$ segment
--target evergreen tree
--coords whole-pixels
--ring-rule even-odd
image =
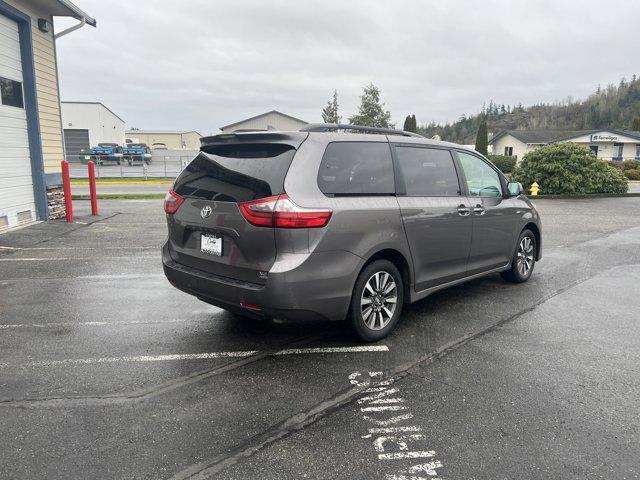
[[[636,132],[640,132],[640,117],[636,117],[633,119],[632,126],[632,130]]]
[[[354,125],[360,125],[374,127],[389,128],[393,128],[394,124],[391,121],[391,113],[384,110],[384,103],[380,103],[380,92],[378,88],[372,84],[370,84],[363,89],[363,94],[361,97],[361,102],[357,114],[350,117],[349,122]]]
[[[411,132],[417,132],[417,124],[415,115],[407,115],[404,122],[403,129],[404,131]]]
[[[338,97],[337,90],[334,90],[333,96],[328,102],[326,107],[322,111],[322,116],[324,123],[331,123],[340,124],[341,118],[338,113]]]
[[[475,150],[485,156],[488,154],[488,136],[487,123],[485,118],[482,118],[479,125],[476,137],[475,146]]]
[[[406,131],[410,131],[412,124],[412,119],[411,115],[407,115],[404,122],[403,126],[403,130]]]

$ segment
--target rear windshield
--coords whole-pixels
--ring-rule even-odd
[[[237,144],[204,146],[201,153],[189,164],[176,180],[174,189],[180,196],[208,200],[234,202],[242,202],[284,193],[284,180],[296,150],[290,145],[268,143],[270,144]]]

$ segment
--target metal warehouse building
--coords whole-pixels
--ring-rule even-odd
[[[180,149],[195,150],[199,150],[200,146],[200,139],[202,136],[196,131],[180,131],[158,130],[130,130],[126,132],[126,143],[144,143],[154,150],[156,148],[182,150]]]
[[[59,214],[56,204],[60,182],[60,163],[63,158],[63,137],[60,110],[55,39],[87,24],[95,26],[97,22],[68,0],[0,0],[0,231],[39,219],[46,219]],[[80,23],[53,35],[53,16],[62,16],[76,18]]]
[[[308,124],[306,121],[300,119],[274,110],[268,112],[243,120],[227,125],[220,127],[220,130],[224,133],[229,133],[240,130],[269,130],[296,131]]]
[[[78,160],[80,149],[96,146],[100,143],[116,143],[123,146],[125,138],[125,121],[103,104],[99,102],[72,102],[62,101],[61,109],[66,159],[71,162]]]
[[[599,158],[603,160],[616,161],[635,159],[640,159],[640,132],[623,131],[607,129],[603,130],[595,130],[569,131],[547,130],[509,130],[498,132],[489,142],[494,154],[510,156],[516,156],[520,162],[525,154],[543,145],[561,142],[571,142],[587,147]]]

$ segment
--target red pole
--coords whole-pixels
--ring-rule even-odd
[[[69,167],[67,160],[62,160],[61,164],[62,166],[62,174],[63,186],[65,202],[65,206],[66,218],[67,222],[74,222],[73,213],[70,182]]]
[[[91,205],[91,211],[94,216],[98,215],[98,209],[96,189],[95,170],[95,163],[92,161],[88,161],[88,170],[90,191]]]

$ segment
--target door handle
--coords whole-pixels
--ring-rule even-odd
[[[475,215],[476,215],[480,216],[485,214],[486,212],[485,208],[482,205],[478,204],[473,208],[473,210]]]
[[[458,214],[461,216],[469,216],[471,211],[469,207],[467,207],[464,205],[459,205],[457,209]]]

